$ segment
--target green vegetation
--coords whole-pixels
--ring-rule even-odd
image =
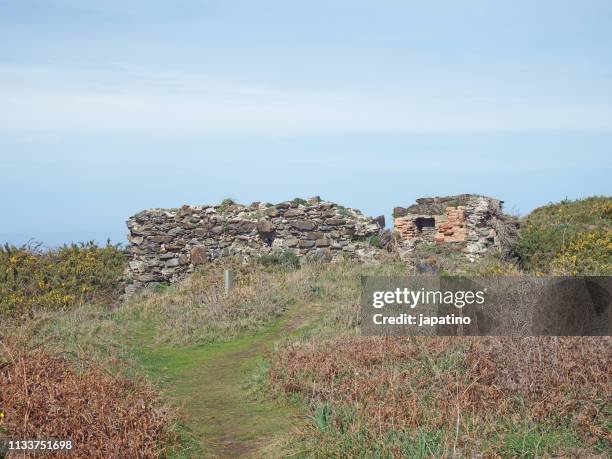
[[[349,209],[343,206],[337,205],[336,208],[339,214],[345,217],[351,217],[353,216],[353,212]]]
[[[612,198],[604,197],[594,197],[588,199],[573,201],[564,201],[558,204],[553,204],[536,209],[522,222],[519,241],[515,249],[525,268],[531,272],[576,275],[597,273],[604,275],[612,275]]]
[[[230,198],[226,198],[221,201],[221,202],[217,209],[219,213],[223,214],[227,212],[229,207],[234,205],[235,203],[236,202],[232,199]]]
[[[108,244],[102,248],[93,242],[77,244],[65,245],[57,249],[44,251],[38,246],[17,248],[6,245],[0,248],[0,315],[18,317],[29,314],[35,309],[43,309],[50,310],[68,308],[81,304],[101,302],[108,304],[116,300],[119,292],[119,279],[124,269],[124,255],[119,245]]]
[[[0,384],[12,384],[10,394],[28,394],[12,374],[44,372],[76,381],[91,406],[106,406],[95,382],[106,375],[114,375],[104,383],[136,388],[130,393],[117,391],[115,405],[130,399],[131,413],[138,413],[140,397],[145,397],[149,428],[127,416],[122,438],[139,437],[152,456],[185,457],[452,457],[529,457],[611,455],[609,383],[610,338],[469,338],[421,337],[405,339],[359,336],[360,275],[404,276],[413,269],[391,256],[377,267],[348,262],[302,264],[292,252],[274,252],[249,264],[228,260],[204,266],[181,284],[157,286],[119,305],[114,305],[124,260],[119,246],[87,244],[67,246],[50,252],[6,247],[0,251]],[[419,263],[436,267],[440,274],[513,275],[535,272],[579,274],[610,272],[610,198],[593,198],[582,201],[546,206],[526,218],[516,250],[522,259],[520,264],[494,253],[473,263],[449,247],[423,245],[415,251]],[[0,418],[0,432],[28,425],[23,438],[42,432],[55,435],[42,413],[28,421],[28,405],[0,390],[0,410],[10,405],[9,422]],[[237,283],[229,296],[224,293],[222,270],[232,269]],[[98,429],[112,429],[123,417],[99,418]],[[59,422],[66,431],[79,431],[78,415]],[[72,384],[57,385],[63,397],[73,400]],[[25,362],[44,362],[28,367]]]
[[[299,268],[300,264],[298,256],[292,251],[288,250],[283,251],[279,250],[278,251],[274,251],[269,254],[261,255],[258,259],[259,263],[266,267],[273,266],[279,266],[286,269],[295,269]]]
[[[373,246],[376,247],[378,247],[381,241],[381,239],[379,235],[373,235],[368,238],[368,243]]]
[[[295,198],[290,202],[295,205],[305,205],[308,203],[307,200],[300,198]]]

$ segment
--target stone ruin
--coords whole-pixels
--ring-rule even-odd
[[[420,243],[429,243],[453,245],[465,253],[469,259],[473,260],[483,255],[493,248],[503,249],[507,248],[512,244],[516,231],[516,220],[502,212],[502,206],[503,202],[486,196],[465,194],[454,196],[417,199],[415,204],[406,208],[396,207],[393,212],[395,232],[402,246],[409,249]]]
[[[179,281],[200,265],[226,257],[236,257],[245,260],[278,251],[290,250],[301,258],[308,257],[330,261],[345,258],[361,260],[373,259],[381,251],[376,246],[384,229],[384,217],[373,218],[365,217],[360,211],[344,207],[315,197],[308,200],[297,199],[277,204],[254,203],[249,206],[241,205],[228,200],[219,205],[185,206],[178,209],[153,209],[140,212],[126,221],[129,231],[127,252],[129,261],[126,276],[128,295],[149,284]]]
[[[140,212],[127,220],[129,244],[127,248],[126,292],[128,296],[143,287],[160,283],[177,282],[193,272],[198,266],[229,256],[245,260],[276,252],[291,251],[300,258],[333,261],[346,258],[358,261],[376,261],[383,253],[396,251],[403,260],[408,257],[419,242],[455,246],[473,260],[495,247],[502,248],[508,245],[513,233],[510,218],[501,211],[502,202],[485,196],[461,195],[448,197],[423,198],[407,208],[398,207],[394,208],[394,231],[386,230],[384,217],[371,218],[363,215],[359,210],[347,208],[315,197],[305,200],[299,198],[274,205],[257,202],[247,206],[227,200],[219,205],[184,206],[177,209],[151,209]]]

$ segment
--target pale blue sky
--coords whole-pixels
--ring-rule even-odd
[[[0,2],[0,242],[23,243],[32,237],[51,245],[87,239],[125,241],[125,218],[144,208],[218,202],[227,196],[246,203],[257,200],[274,202],[317,194],[373,215],[390,213],[393,206],[410,204],[416,197],[470,192],[487,194],[504,200],[508,210],[523,214],[550,201],[612,193],[612,7],[611,1],[323,1],[146,1],[12,0]]]

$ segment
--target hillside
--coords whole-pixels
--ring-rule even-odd
[[[612,274],[612,199],[601,197],[544,206],[523,219],[514,258],[495,252],[472,263],[461,254],[437,245],[422,245],[407,263],[390,251],[376,264],[350,261],[301,263],[286,253],[276,253],[244,263],[229,259],[203,265],[182,282],[171,285],[158,284],[120,304],[123,258],[121,247],[87,245],[66,247],[47,253],[7,247],[0,254],[0,326],[0,433],[28,437],[71,437],[75,442],[75,457],[91,457],[94,451],[110,457],[120,449],[148,457],[461,457],[607,457],[612,454],[611,343],[610,337],[560,338],[368,338],[359,336],[359,280],[362,275],[396,276],[412,274],[431,266],[440,274],[490,275],[543,273],[572,274]],[[225,268],[234,271],[237,285],[229,296],[224,295],[222,276]],[[23,396],[34,391],[38,398]]]
[[[519,241],[515,250],[525,269],[535,272],[576,275],[587,274],[612,275],[612,199],[607,197],[594,197],[583,200],[566,201],[556,204],[552,204],[536,209],[523,220]]]

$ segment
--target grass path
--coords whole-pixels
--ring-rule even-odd
[[[188,436],[193,438],[192,451],[178,457],[261,457],[263,447],[267,458],[275,455],[275,444],[277,437],[299,424],[299,419],[292,409],[272,401],[255,399],[248,391],[248,385],[264,358],[282,337],[305,327],[314,322],[320,316],[321,308],[316,305],[298,305],[285,312],[281,318],[258,333],[224,343],[192,347],[154,345],[152,330],[145,334],[138,351],[141,363],[154,380],[159,382],[164,392],[176,405],[180,406]],[[276,455],[281,454],[277,447]]]

